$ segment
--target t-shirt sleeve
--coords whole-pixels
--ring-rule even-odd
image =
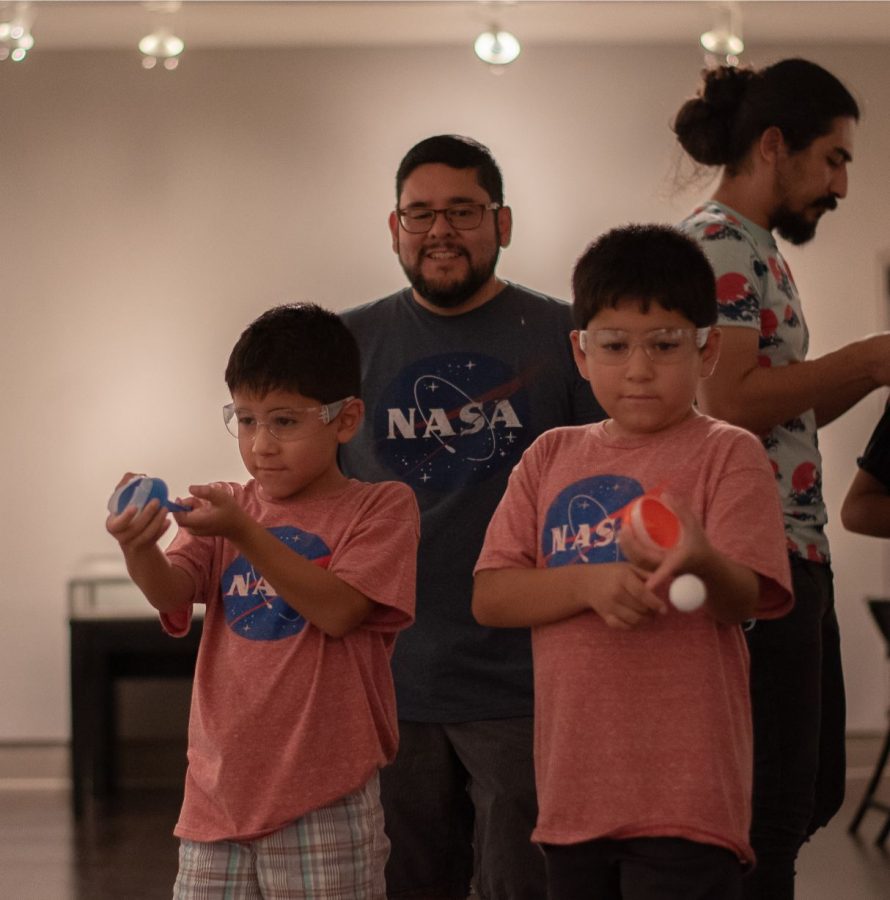
[[[722,326],[736,326],[760,329],[760,313],[762,302],[763,264],[755,248],[741,228],[734,227],[730,221],[705,221],[698,224],[689,232],[699,243],[714,270],[718,305],[718,324]]]
[[[857,460],[859,467],[875,478],[890,492],[890,405],[888,405],[871,436],[862,457]]]
[[[474,569],[474,574],[484,569],[533,568],[537,566],[537,496],[540,473],[539,460],[540,443],[536,441],[525,453],[510,475],[506,490],[489,523],[481,551]]]
[[[214,539],[196,536],[181,528],[166,551],[166,556],[172,565],[184,571],[191,578],[194,588],[193,594],[194,602],[206,603],[210,588],[210,573],[213,569]],[[174,614],[160,613],[160,620],[165,631],[173,636],[180,637],[186,635],[189,631],[192,619],[192,606],[187,609]]]
[[[789,612],[793,603],[784,521],[774,475],[762,445],[753,435],[739,431],[721,472],[714,478],[704,522],[706,534],[715,548],[732,560],[751,569],[761,577],[761,593],[755,614],[756,618],[777,618]]]
[[[362,626],[384,631],[399,631],[414,622],[417,554],[420,530],[418,506],[412,490],[406,485],[394,481],[378,484],[368,503],[360,507],[356,521],[343,542],[333,553],[329,571],[373,601],[376,607]]]

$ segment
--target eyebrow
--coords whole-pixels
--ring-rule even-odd
[[[463,196],[449,197],[446,201],[447,206],[464,203],[482,203],[489,202],[471,197]],[[432,208],[432,201],[419,201],[412,202],[400,208],[406,209],[419,208]]]
[[[612,327],[603,327],[591,329],[591,333],[605,332],[606,333],[616,333],[624,335],[647,335],[668,332],[695,330],[695,325],[687,326],[676,325],[678,326],[664,326],[640,330]]]
[[[301,411],[307,409],[317,408],[315,406],[305,407],[291,407],[287,406],[273,408],[267,411],[269,415],[278,413],[295,412]],[[232,404],[236,413],[245,413],[243,412],[254,414],[255,410],[248,406],[236,406]]]
[[[839,146],[834,148],[833,152],[837,154],[846,162],[852,162],[852,157],[851,153],[844,148]]]

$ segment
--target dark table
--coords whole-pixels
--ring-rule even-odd
[[[82,815],[87,790],[92,797],[101,799],[113,794],[116,784],[117,715],[115,697],[115,681],[126,678],[192,678],[203,621],[195,617],[189,634],[182,638],[173,638],[164,633],[157,617],[70,615],[70,661],[72,728],[71,753],[72,797],[75,816]]]

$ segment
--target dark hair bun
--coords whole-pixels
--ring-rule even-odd
[[[745,68],[722,66],[715,69],[704,70],[703,84],[698,95],[686,101],[679,110],[673,124],[673,129],[681,145],[691,158],[702,165],[713,166],[725,165],[732,160],[733,150],[732,142],[734,122],[750,81],[756,75],[752,70]]]

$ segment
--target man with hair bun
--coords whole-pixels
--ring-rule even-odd
[[[700,385],[698,400],[703,411],[759,434],[772,462],[783,507],[796,603],[787,618],[758,623],[747,633],[750,654],[755,753],[752,841],[759,862],[746,880],[746,897],[782,900],[794,897],[794,863],[801,845],[837,812],[843,800],[845,773],[845,705],[838,625],[835,612],[817,432],[877,387],[890,384],[890,333],[858,340],[818,358],[807,360],[808,332],[796,286],[772,232],[798,246],[813,238],[820,218],[846,196],[858,105],[848,89],[826,69],[804,59],[787,59],[762,69],[722,67],[706,71],[699,94],[683,103],[672,126],[682,147],[697,164],[722,167],[716,193],[681,223],[681,228],[699,241],[715,271],[724,347],[715,374]]]

